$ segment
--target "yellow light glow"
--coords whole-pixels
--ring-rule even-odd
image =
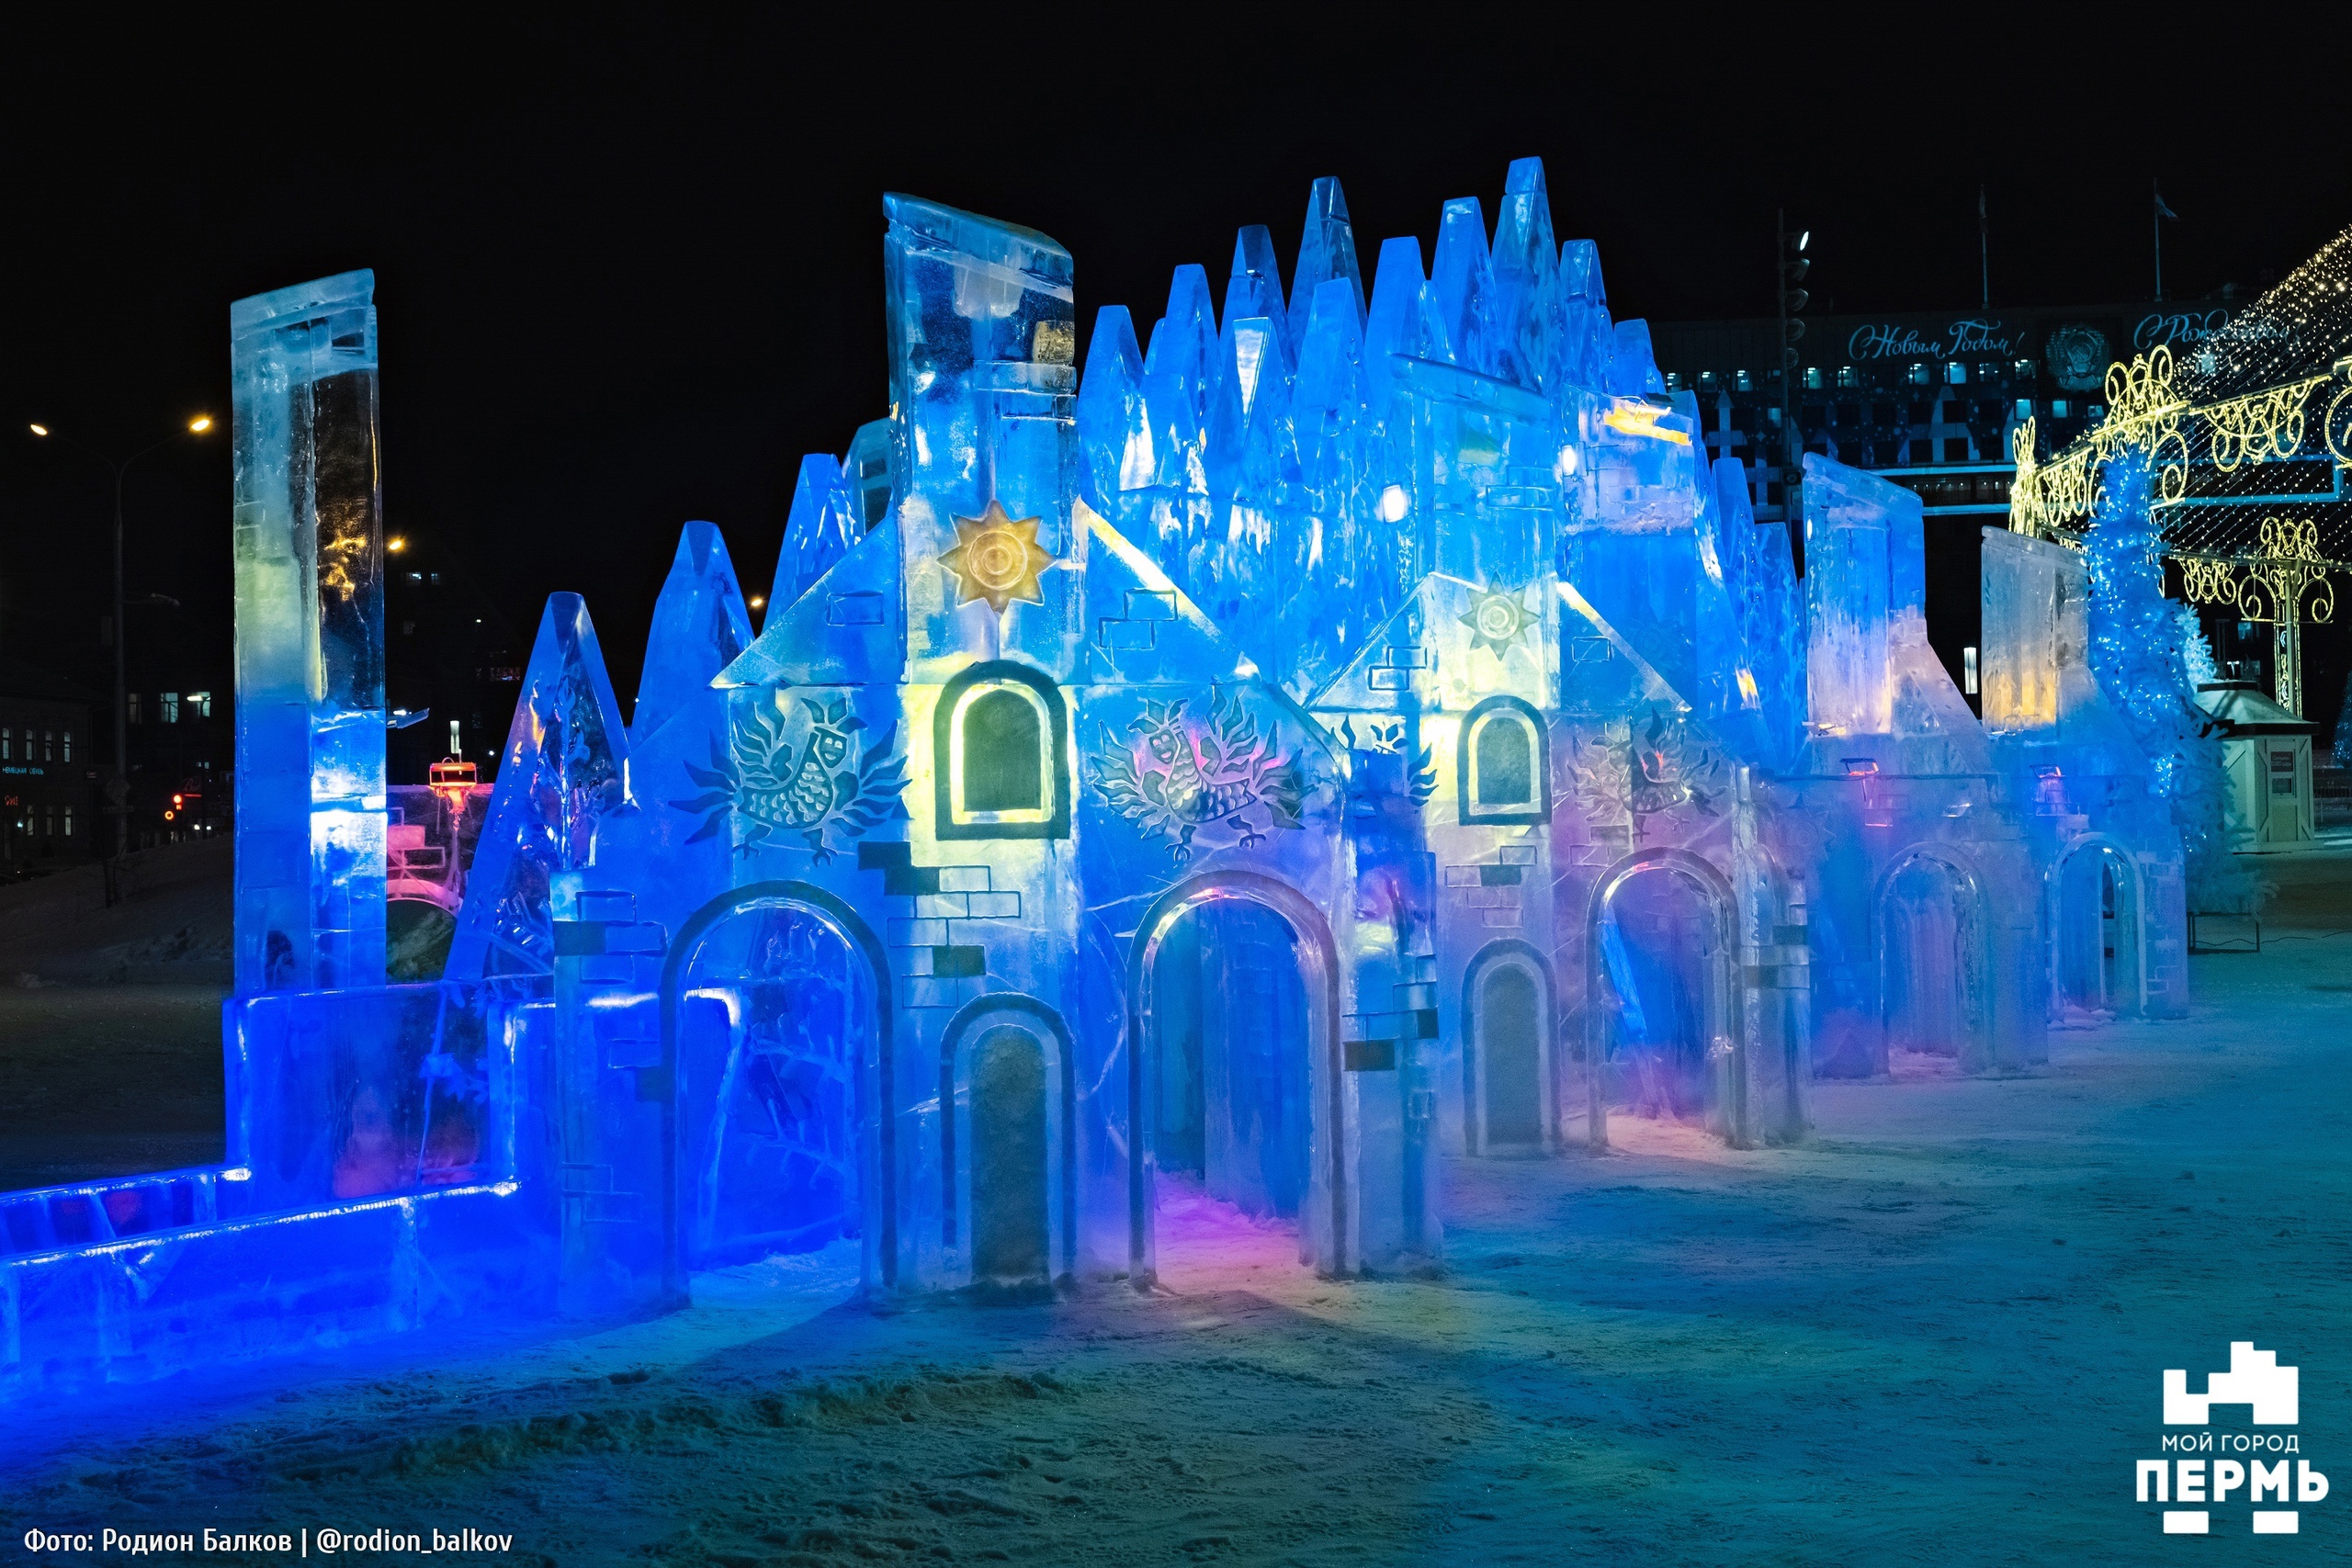
[[[213,423],[209,416],[198,416],[191,420],[187,427],[190,433],[201,434],[209,430]]]
[[[1758,705],[1760,700],[1760,692],[1756,677],[1750,670],[1741,666],[1736,671],[1737,684],[1746,703],[1750,705]]]
[[[28,426],[31,433],[37,436],[46,437],[51,434],[46,426],[37,423],[33,423]]]
[[[753,595],[746,601],[749,607],[755,610],[763,608],[766,603],[765,597],[761,595]]]
[[[1686,432],[1659,428],[1657,422],[1668,412],[1647,404],[1627,403],[1613,408],[1601,419],[1604,425],[1623,434],[1665,440],[1677,445],[1689,446],[1691,440]]]
[[[400,553],[407,547],[407,542],[403,536],[393,536],[387,538],[384,546],[389,553]]]

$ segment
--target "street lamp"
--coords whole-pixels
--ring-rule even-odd
[[[96,458],[107,468],[114,478],[113,611],[111,625],[115,652],[115,682],[113,711],[115,778],[108,783],[107,794],[118,822],[116,852],[118,858],[128,850],[128,805],[126,627],[124,616],[123,560],[123,478],[132,464],[185,434],[201,435],[210,429],[214,421],[206,414],[191,418],[185,427],[119,460],[88,445],[57,434],[39,423],[28,425],[34,437],[57,440]]]

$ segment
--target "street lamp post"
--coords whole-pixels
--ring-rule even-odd
[[[201,435],[213,425],[209,416],[197,416],[184,427],[119,461],[87,444],[57,434],[37,423],[28,426],[34,436],[62,442],[95,457],[109,469],[114,480],[112,603],[111,632],[114,646],[113,750],[115,776],[106,791],[117,822],[115,855],[119,858],[128,850],[127,666],[124,581],[124,528],[123,491],[126,473],[137,461],[185,434]]]

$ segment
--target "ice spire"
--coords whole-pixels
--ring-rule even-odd
[[[1495,320],[1502,335],[1497,353],[1498,373],[1530,388],[1541,388],[1557,333],[1558,259],[1541,158],[1522,158],[1512,163],[1507,177],[1506,193],[1498,218],[1491,255],[1496,288]]]
[[[1297,346],[1304,343],[1317,292],[1325,283],[1337,280],[1347,282],[1359,326],[1363,319],[1365,302],[1351,220],[1339,178],[1326,175],[1316,180],[1310,192],[1301,248],[1291,287],[1288,328],[1289,342]]]
[[[1561,253],[1562,338],[1555,350],[1558,378],[1592,391],[1603,389],[1613,348],[1613,335],[1597,245],[1589,239],[1566,241]]]
[[[1112,305],[1099,310],[1075,408],[1084,493],[1100,515],[1124,527],[1129,525],[1127,495],[1149,490],[1159,480],[1154,423],[1144,391],[1144,362],[1126,306]]]
[[[1285,530],[1283,556],[1299,590],[1284,600],[1282,637],[1288,688],[1301,696],[1317,689],[1346,664],[1371,629],[1385,620],[1390,599],[1394,530],[1375,517],[1377,492],[1370,483],[1370,437],[1363,403],[1357,292],[1347,279],[1333,278],[1316,288],[1303,340],[1291,413],[1298,460],[1297,516]]]
[[[1494,374],[1494,330],[1489,319],[1494,286],[1483,211],[1476,197],[1451,199],[1444,204],[1433,262],[1430,288],[1435,313],[1444,330],[1451,362],[1459,367],[1484,374]]]
[[[1255,224],[1243,227],[1238,233],[1231,273],[1224,302],[1223,334],[1228,338],[1236,321],[1262,316],[1282,324],[1287,352],[1287,316],[1278,265],[1269,228]]]
[[[827,453],[807,454],[802,459],[771,596],[773,608],[780,611],[797,600],[864,533],[859,510],[839,461]]]
[[[685,524],[671,570],[657,600],[629,732],[632,744],[640,745],[751,645],[752,632],[747,609],[721,535],[714,523],[697,521]]]
[[[1363,355],[1369,380],[1375,385],[1394,378],[1396,373],[1388,357],[1398,355],[1420,358],[1443,358],[1446,337],[1430,299],[1417,238],[1407,236],[1384,241],[1376,267],[1374,291],[1365,326]]]
[[[555,955],[548,877],[593,863],[596,831],[603,820],[630,808],[628,741],[584,601],[576,593],[558,592],[547,604],[521,690],[485,824],[475,852],[445,976],[454,981],[496,974],[550,973]]]
[[[1645,320],[1633,319],[1614,323],[1606,389],[1614,394],[1634,396],[1649,393],[1664,393],[1667,387],[1657,367],[1650,334]]]
[[[1144,401],[1152,417],[1160,492],[1153,501],[1152,549],[1161,566],[1189,593],[1197,589],[1207,543],[1207,488],[1204,466],[1204,432],[1217,376],[1218,340],[1216,316],[1204,269],[1196,264],[1175,268],[1166,313],[1154,328],[1145,368]]]

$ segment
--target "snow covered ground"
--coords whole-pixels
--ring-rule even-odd
[[[1730,1152],[1676,1127],[1635,1128],[1607,1158],[1458,1162],[1449,1169],[1450,1265],[1443,1278],[1329,1282],[1301,1271],[1289,1236],[1241,1225],[1212,1256],[1166,1258],[1168,1294],[1098,1289],[1060,1303],[876,1312],[842,1303],[843,1257],[777,1260],[701,1280],[694,1309],[661,1321],[536,1340],[478,1330],[379,1351],[365,1368],[322,1359],[74,1403],[0,1435],[0,1504],[11,1552],[25,1529],[479,1530],[514,1537],[511,1560],[748,1564],[994,1559],[1041,1563],[1216,1562],[2105,1563],[2346,1561],[2352,1532],[2352,841],[2267,867],[2282,886],[2261,954],[2197,957],[2192,1019],[2060,1032],[2046,1074],[1819,1086],[1816,1140],[1798,1149]],[[2200,1543],[2162,1537],[2154,1506],[2133,1501],[2132,1461],[2160,1456],[2162,1369],[2222,1370],[2231,1339],[2251,1339],[2302,1370],[2301,1455],[2338,1480],[2293,1540],[2251,1538],[2241,1492]]]

